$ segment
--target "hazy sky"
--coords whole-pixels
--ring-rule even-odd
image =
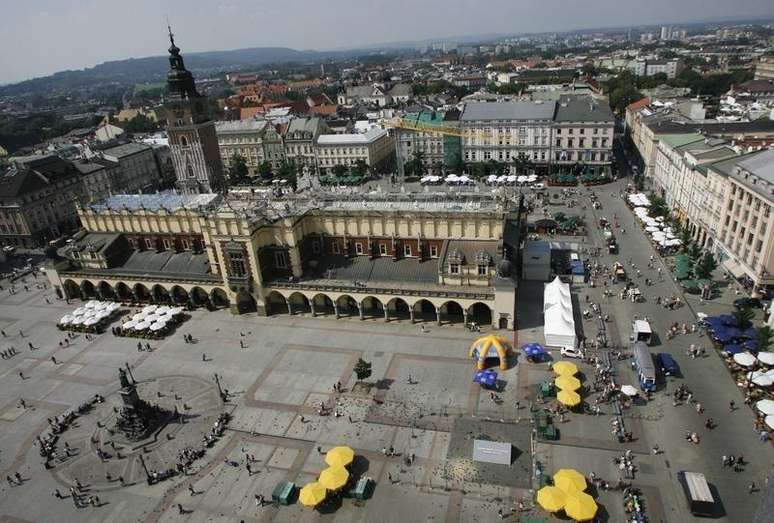
[[[166,49],[165,15],[169,16],[179,45],[185,52],[265,46],[285,46],[300,49],[323,49],[355,47],[375,43],[466,35],[550,31],[602,26],[673,23],[734,18],[774,17],[774,2],[769,0],[550,0],[3,0],[0,4],[0,82],[15,81],[63,70],[87,67],[109,60],[164,54]]]

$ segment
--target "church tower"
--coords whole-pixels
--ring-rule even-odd
[[[169,49],[170,69],[167,76],[167,101],[165,105],[170,152],[177,180],[177,186],[180,191],[191,194],[217,192],[225,189],[225,180],[214,123],[211,116],[207,98],[197,92],[193,75],[186,69],[179,49],[175,44],[173,35],[170,28],[169,35],[171,45]]]

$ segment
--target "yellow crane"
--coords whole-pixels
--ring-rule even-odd
[[[430,133],[435,133],[450,136],[472,139],[484,139],[495,140],[494,134],[481,130],[476,130],[461,128],[455,126],[434,124],[400,117],[395,117],[384,122],[385,127],[399,129]]]

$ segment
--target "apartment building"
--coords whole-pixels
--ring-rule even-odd
[[[583,163],[589,165],[603,165],[609,163],[612,152],[615,118],[609,106],[606,101],[599,102],[591,97],[566,97],[558,101],[553,127],[553,161],[557,164]]]
[[[372,169],[377,169],[388,164],[391,158],[394,158],[394,142],[386,130],[374,127],[364,133],[334,134],[323,134],[318,137],[316,147],[317,164],[320,171],[332,172],[333,168],[338,165],[349,167],[361,160]]]
[[[774,205],[774,150],[768,149],[744,155],[712,164],[709,168],[726,178],[727,184],[718,231],[718,237],[723,250],[724,266],[734,277],[747,283],[752,289],[754,295],[760,293],[764,288],[774,285],[774,225],[772,216]]]
[[[556,102],[521,102],[470,102],[465,105],[459,120],[460,129],[466,134],[462,137],[462,154],[465,163],[490,161],[509,162],[516,158],[523,157],[535,162],[545,163],[549,160],[551,152],[551,130],[556,107]]]
[[[683,67],[682,61],[678,59],[663,60],[651,59],[645,59],[641,58],[631,62],[629,66],[634,75],[641,76],[653,76],[657,74],[665,74],[669,79],[673,79],[682,71]]]
[[[294,162],[296,166],[302,168],[306,166],[313,171],[317,169],[315,149],[318,137],[323,134],[328,134],[331,132],[325,121],[318,117],[300,117],[291,119],[284,134],[285,155],[288,160]]]
[[[467,103],[460,117],[460,128],[464,133],[462,140],[463,159],[466,163],[491,161],[509,162],[517,158],[524,158],[539,166],[583,163],[589,165],[609,165],[613,146],[614,116],[606,102],[597,100],[590,96],[562,96],[556,101],[484,102]]]
[[[237,121],[217,122],[215,126],[221,160],[227,171],[234,156],[240,156],[245,159],[249,176],[257,176],[258,168],[263,162],[268,162],[274,168],[278,168],[285,158],[284,149],[281,137],[270,121],[250,119]]]
[[[445,135],[439,132],[425,131],[414,129],[395,128],[394,135],[396,146],[398,173],[402,175],[406,163],[417,157],[421,158],[425,167],[429,173],[440,174],[442,168],[445,164],[444,147]],[[444,113],[423,111],[419,113],[410,114],[403,117],[404,121],[421,125],[434,126],[445,126]]]

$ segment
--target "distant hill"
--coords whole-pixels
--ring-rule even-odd
[[[62,71],[49,76],[37,78],[14,84],[0,86],[0,95],[12,95],[46,90],[73,89],[83,86],[107,83],[132,84],[157,80],[165,75],[169,67],[167,56],[155,56],[142,58],[119,60],[106,62],[87,69]],[[193,71],[202,71],[236,69],[272,63],[316,60],[337,56],[352,55],[353,51],[331,52],[303,51],[280,47],[259,47],[243,49],[194,53],[183,53],[187,68]]]

